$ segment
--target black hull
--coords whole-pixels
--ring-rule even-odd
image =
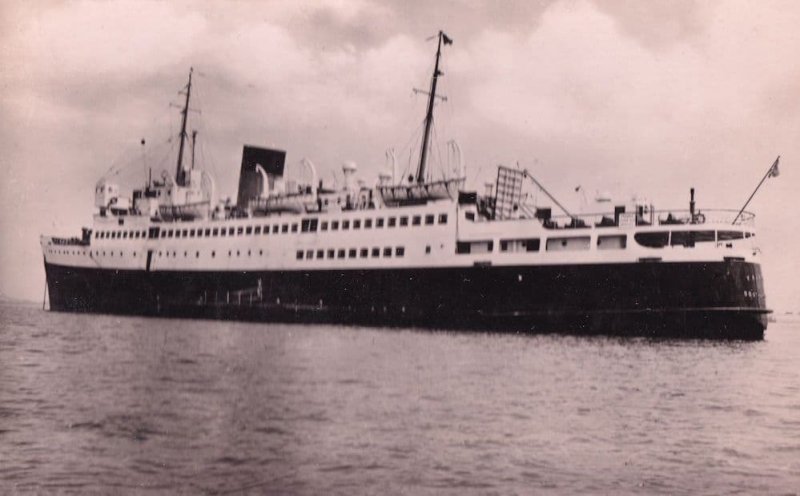
[[[515,332],[548,332],[634,336],[762,340],[768,320],[759,265],[733,260],[724,262],[668,263],[451,268],[435,269],[229,272],[157,272],[87,269],[45,264],[51,310],[64,311],[264,321],[412,326],[449,329],[476,329]]]

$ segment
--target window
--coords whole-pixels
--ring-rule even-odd
[[[184,229],[182,232],[183,237],[188,237],[188,229]]]
[[[342,230],[348,230],[350,227],[350,222],[349,220],[345,220],[343,221],[342,222]]]
[[[212,250],[211,255],[213,259],[215,257],[215,253],[217,252],[213,251]]]
[[[391,228],[396,226],[397,219],[394,217],[389,217],[388,220],[388,227],[390,227]]]
[[[638,232],[634,234],[634,239],[639,245],[650,248],[661,248],[667,246],[669,239],[669,232]]]
[[[625,249],[626,247],[627,236],[623,234],[621,235],[602,235],[598,236],[597,242],[597,246],[599,250],[604,250]]]
[[[173,229],[169,229],[167,232],[167,237],[172,238],[174,234],[174,233]]]
[[[211,228],[206,228],[205,231],[205,236],[208,237],[211,235]],[[215,234],[216,236],[216,233]]]
[[[218,228],[213,228],[212,230],[212,234],[214,237],[218,236],[219,233]]]
[[[353,229],[360,229],[361,227],[361,220],[359,219],[357,219],[353,221]]]
[[[344,249],[339,249],[337,253],[337,258],[341,259],[344,258],[345,258],[345,253],[346,253]]]
[[[439,219],[438,223],[441,224],[446,224],[447,222],[447,218],[448,218],[447,214],[444,213],[439,215]]]
[[[671,246],[676,246],[693,247],[695,243],[710,242],[715,242],[715,231],[673,231],[671,237]]]
[[[546,251],[565,251],[588,250],[590,247],[590,236],[580,236],[578,237],[556,237],[547,239],[546,246]]]
[[[400,226],[404,227],[408,226],[409,219],[407,216],[403,216],[401,217],[400,218]]]
[[[199,237],[203,237],[203,233],[204,233],[203,229],[197,229],[197,236]]]
[[[293,223],[291,226],[291,232],[294,233],[298,232],[298,225],[297,223]]]
[[[254,234],[256,235],[261,234],[261,231],[262,227],[260,226],[255,226],[254,230]]]
[[[175,236],[176,238],[180,238],[182,236],[181,234],[181,230],[177,229],[175,231]]]
[[[379,257],[380,255],[380,248],[376,247],[373,247],[371,252],[371,256],[374,257]]]
[[[199,258],[200,252],[198,251],[196,251],[196,258]]]
[[[430,254],[431,252],[431,247],[430,245],[426,245],[425,252],[426,254]]]
[[[339,222],[337,221],[332,221],[331,224],[331,230],[335,230],[334,231],[339,229]]]
[[[328,223],[327,221],[323,221],[321,224],[320,229],[322,231],[327,231],[328,229]]]
[[[327,252],[327,258],[331,259],[334,258],[335,254],[335,250],[331,249],[328,249]]]
[[[245,234],[247,235],[251,235],[253,232],[253,227],[251,226],[247,226],[245,230]]]
[[[718,241],[726,241],[742,239],[744,238],[744,234],[739,231],[720,231],[717,233]]]
[[[383,256],[386,257],[391,257],[392,251],[391,247],[385,247],[383,250]]]
[[[480,241],[460,241],[456,243],[456,254],[470,254],[489,253],[493,251],[493,241],[489,240],[484,240]]]
[[[237,229],[236,234],[238,235],[242,235],[244,231],[244,228],[241,226],[240,225]]]
[[[369,255],[369,249],[365,248],[362,248],[360,251],[360,258],[367,258]]]
[[[316,258],[319,259],[323,259],[324,257],[324,250],[320,249],[319,248],[316,252]]]
[[[305,219],[301,221],[301,232],[317,232],[318,219]]]
[[[280,226],[276,224],[277,225],[273,225],[272,229],[272,233],[275,234],[279,233],[280,231]]]
[[[434,223],[434,215],[430,214],[429,214],[425,216],[425,225],[433,225]]]
[[[195,237],[196,231],[195,229],[190,229],[189,234],[190,237]]]
[[[414,215],[412,219],[412,224],[413,226],[417,226],[421,225],[421,216],[419,215]]]
[[[355,258],[357,255],[357,251],[355,248],[351,248],[350,250],[349,248],[348,257],[351,258]]]
[[[364,227],[365,229],[369,229],[372,228],[372,219],[365,219],[364,223]]]
[[[221,228],[220,231],[220,236],[224,236],[223,237],[227,235],[227,229],[225,228]]]
[[[404,255],[404,247],[396,247],[395,251],[395,255],[398,257],[403,257]]]
[[[304,251],[302,250],[298,250],[296,253],[296,259],[298,260],[302,260],[304,257]]]
[[[377,219],[376,220],[376,228],[383,228],[384,226],[384,220],[383,218],[379,218]]]
[[[314,258],[314,251],[312,250],[307,250],[306,253],[306,259],[310,259],[309,260]]]
[[[234,234],[234,227],[230,227],[228,230],[228,234],[229,236],[233,236]]]
[[[127,239],[128,235],[128,232],[123,232],[122,235],[123,239]]]
[[[264,235],[268,235],[270,231],[270,226],[268,225],[263,225],[262,231]]]

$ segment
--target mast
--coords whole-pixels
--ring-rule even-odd
[[[452,44],[452,39],[440,30],[438,34],[438,44],[437,48],[435,66],[432,78],[431,87],[425,120],[425,127],[419,165],[417,172],[416,179],[419,184],[425,181],[425,169],[433,115],[434,101],[436,97],[436,89],[439,76],[444,74],[439,71],[439,65],[442,43],[446,45]]]
[[[192,134],[192,139],[191,160],[191,170],[194,170],[195,164],[195,152],[196,138],[198,131],[193,129]]]
[[[180,142],[176,170],[176,183],[181,186],[183,186],[185,182],[185,174],[182,166],[183,162],[183,155],[186,137],[188,137],[186,131],[187,117],[189,108],[189,104],[191,89],[193,68],[190,68],[188,83],[186,87],[186,96],[185,105],[182,111],[182,122],[180,136]]]

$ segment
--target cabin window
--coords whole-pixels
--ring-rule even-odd
[[[407,216],[403,216],[401,217],[400,218],[400,226],[404,227],[408,226],[409,219]]]
[[[379,257],[380,255],[380,248],[376,247],[373,247],[371,252],[371,256],[374,257]]]
[[[191,237],[195,237],[196,231],[195,229],[191,229],[189,232],[189,236]]]
[[[302,250],[298,250],[296,253],[296,259],[298,260],[302,260],[304,256],[304,251]]]
[[[412,219],[412,224],[413,226],[417,226],[421,225],[421,216],[419,215],[414,215]]]
[[[289,225],[287,224],[283,224],[281,227],[281,233],[288,233],[289,229]]]
[[[331,259],[334,258],[335,252],[336,251],[332,249],[328,249],[327,252],[327,258]]]
[[[333,230],[334,231],[339,229],[339,222],[337,221],[332,221],[331,224],[331,230]]]
[[[252,226],[247,226],[245,230],[245,234],[247,235],[251,235],[253,233],[253,229]]]
[[[200,254],[200,252],[198,251],[196,251],[196,258],[199,258]]]
[[[237,236],[238,235],[242,235],[244,231],[244,228],[241,226],[239,226],[236,231]]]
[[[395,255],[398,257],[403,257],[404,255],[404,247],[400,246],[402,247],[396,247],[395,251]]]
[[[433,225],[434,223],[435,218],[433,214],[429,214],[425,216],[425,224],[428,225]]]
[[[365,229],[369,229],[372,228],[372,219],[365,219],[364,223],[364,227]]]
[[[205,236],[208,237],[211,235],[211,228],[206,228],[205,231]]]
[[[229,236],[233,236],[235,231],[233,226],[228,229],[228,234]]]
[[[221,230],[220,228],[220,236],[224,236],[223,237],[227,235],[227,230],[226,228],[222,228]]]
[[[357,219],[353,221],[353,229],[360,229],[361,227],[361,220],[359,219]]]
[[[177,229],[175,231],[175,236],[176,238],[180,238],[181,236],[181,230]]]
[[[590,236],[580,236],[578,237],[556,237],[547,239],[546,246],[546,251],[571,251],[588,250],[590,247]]]
[[[396,226],[396,221],[398,220],[394,217],[389,217],[388,220],[388,227],[390,227],[391,228]]]
[[[215,237],[217,237],[219,233],[219,232],[218,228],[213,228],[212,231],[212,235]]]
[[[172,238],[174,234],[174,233],[173,229],[169,229],[167,232],[167,237]]]
[[[634,234],[634,239],[640,246],[651,248],[662,248],[668,245],[669,241],[669,232],[638,232]]]
[[[441,224],[446,224],[447,222],[447,218],[448,218],[447,214],[443,214],[445,213],[441,214],[440,213],[438,223]]]
[[[309,260],[314,258],[314,251],[312,250],[307,250],[306,253],[306,259],[310,259]]]
[[[385,247],[383,250],[383,256],[386,257],[391,257],[392,251],[391,247]]]
[[[671,237],[671,246],[677,246],[692,247],[699,242],[715,242],[715,231],[673,231]]]
[[[280,231],[280,226],[276,224],[277,225],[273,225],[272,229],[272,233],[275,234],[279,233]]]
[[[188,231],[189,230],[185,229],[182,231],[183,237],[188,237]]]
[[[493,250],[493,241],[489,240],[483,240],[479,241],[460,241],[456,243],[456,254],[470,254],[491,253]]]
[[[254,230],[254,234],[256,235],[261,234],[261,226],[255,226]]]
[[[369,254],[369,249],[366,248],[362,248],[360,251],[360,258],[367,258]]]
[[[216,252],[212,250],[211,255],[213,259],[215,256],[215,254]]]
[[[270,230],[270,226],[268,225],[263,225],[262,230],[262,231],[264,235],[268,235]]]
[[[718,231],[717,235],[718,237],[718,241],[726,241],[742,239],[744,238],[743,232],[739,231]]]
[[[384,226],[384,220],[383,218],[379,218],[377,219],[376,220],[376,228],[383,228]]]
[[[291,232],[294,233],[298,232],[298,225],[297,223],[293,223],[291,227]]]
[[[537,252],[540,248],[540,240],[537,238],[526,238],[524,239],[508,239],[500,240],[500,252]]]
[[[339,249],[337,253],[337,258],[341,259],[345,258],[346,251],[343,249]]]
[[[620,235],[602,235],[598,236],[597,241],[597,246],[599,250],[608,250],[625,249],[627,242],[627,237],[624,233]]]
[[[323,259],[324,257],[324,250],[320,249],[316,251],[316,258],[319,259]]]
[[[320,229],[322,231],[327,231],[328,229],[328,223],[327,221],[323,221],[321,224]]]
[[[348,257],[351,258],[355,258],[357,255],[357,251],[355,248],[351,248],[350,250],[349,248]]]
[[[203,229],[197,229],[197,236],[199,237],[203,237]]]
[[[350,221],[348,220],[343,220],[342,223],[341,228],[342,226],[342,230],[348,230],[350,227]]]

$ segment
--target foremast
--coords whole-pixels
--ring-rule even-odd
[[[191,90],[193,68],[190,68],[188,83],[185,89],[185,96],[186,94],[185,104],[182,111],[182,120],[180,136],[180,141],[176,169],[176,174],[175,178],[176,182],[179,186],[185,186],[185,172],[183,166],[183,157],[185,142],[188,137],[186,130],[187,120]]]
[[[435,67],[433,73],[425,121],[425,126],[419,164],[416,176],[416,180],[419,184],[425,182],[425,171],[431,130],[433,119],[433,111],[437,85],[439,76],[443,75],[439,68],[442,44],[448,45],[452,44],[453,40],[440,30],[438,34],[438,43],[436,55]]]

